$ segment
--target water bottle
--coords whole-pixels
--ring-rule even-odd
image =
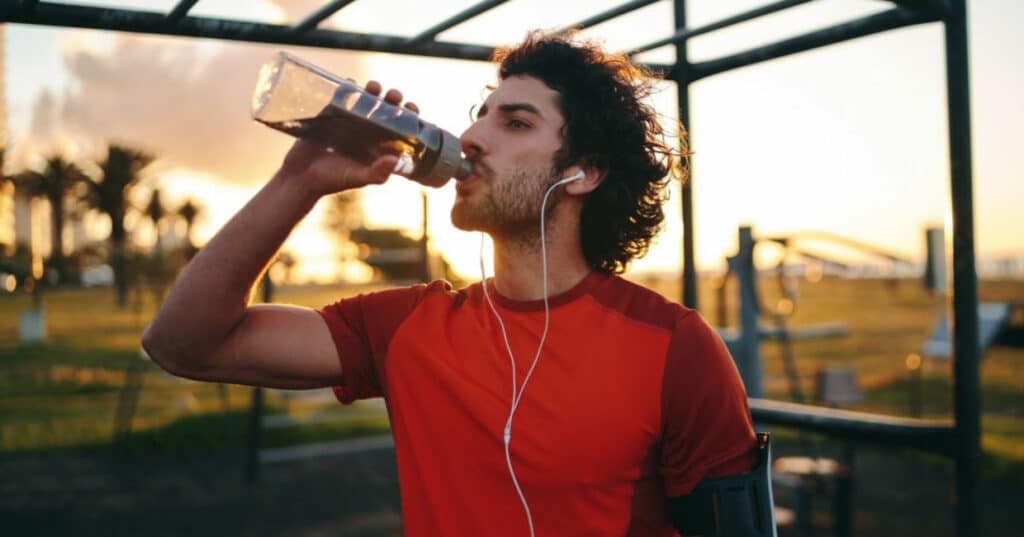
[[[463,158],[459,140],[453,134],[423,120],[411,110],[392,105],[355,84],[285,52],[279,52],[262,67],[252,99],[251,112],[254,119],[275,129],[300,138],[312,140],[367,166],[380,156],[395,155],[399,159],[393,172],[432,187],[442,187],[451,178],[462,179],[471,173],[471,164]]]

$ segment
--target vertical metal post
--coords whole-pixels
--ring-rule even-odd
[[[735,270],[739,284],[740,304],[740,337],[739,352],[735,353],[734,358],[749,397],[759,398],[763,397],[762,375],[760,349],[759,308],[757,288],[757,276],[753,261],[754,245],[755,245],[751,226],[740,226],[738,233],[738,252],[735,259]]]
[[[855,461],[855,453],[853,445],[847,442],[843,449],[843,463],[836,477],[836,490],[833,509],[834,517],[834,532],[837,537],[853,537],[854,531],[855,511],[853,505],[855,491],[854,487]]]
[[[698,309],[698,303],[694,248],[694,220],[692,196],[692,187],[693,177],[691,173],[681,190],[682,217],[684,230],[683,249],[682,303],[689,308]],[[676,45],[675,81],[677,85],[678,115],[680,122],[686,130],[688,139],[690,132],[689,109],[689,65],[686,40],[681,40]],[[686,28],[686,0],[674,0],[674,21],[676,32]],[[689,146],[681,140],[680,148],[685,149]]]
[[[249,436],[244,471],[245,483],[252,484],[258,481],[260,474],[260,466],[259,453],[261,448],[262,432],[262,418],[264,403],[264,389],[255,386],[252,393],[252,400],[249,418]],[[261,282],[262,290],[262,299],[264,303],[272,303],[274,288],[268,271],[263,277]]]
[[[252,400],[248,426],[249,428],[249,439],[244,471],[244,479],[247,484],[254,484],[259,480],[260,472],[260,465],[259,454],[261,447],[262,419],[264,394],[263,389],[259,387],[254,387],[252,393]]]
[[[978,284],[975,260],[969,82],[966,0],[950,0],[948,14],[944,22],[946,55],[946,66],[953,229],[953,348],[954,401],[957,436],[955,528],[957,537],[980,536],[977,495],[980,453],[980,391],[978,313]]]

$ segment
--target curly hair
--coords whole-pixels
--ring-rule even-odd
[[[581,217],[581,244],[586,261],[593,269],[608,273],[623,273],[633,259],[645,255],[654,237],[663,228],[667,183],[673,175],[684,181],[686,177],[685,133],[680,125],[679,138],[684,149],[675,151],[667,144],[664,131],[657,119],[656,110],[641,101],[654,92],[653,79],[647,71],[631,63],[625,55],[607,54],[595,43],[574,43],[571,36],[552,36],[532,31],[523,42],[511,48],[498,49],[494,56],[501,81],[520,74],[537,78],[559,93],[559,104],[565,120],[562,135],[563,144],[555,155],[555,170],[562,170],[574,164],[594,167],[607,173],[604,180],[584,201]]]

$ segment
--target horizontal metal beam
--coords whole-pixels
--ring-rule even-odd
[[[854,250],[897,263],[911,265],[915,262],[906,256],[900,255],[869,243],[827,231],[813,231],[794,232],[785,237],[767,238],[770,240],[784,244],[792,244],[796,240],[806,240],[826,242],[836,245],[840,245]]]
[[[413,46],[432,39],[437,35],[446,30],[458,25],[491,9],[506,2],[508,0],[484,0],[443,21],[406,41],[406,46]]]
[[[582,20],[576,23],[564,27],[553,34],[558,35],[563,34],[573,30],[579,30],[594,26],[611,19],[631,12],[661,0],[633,0],[595,15]]]
[[[494,53],[494,47],[489,46],[432,41],[412,46],[408,45],[405,37],[315,29],[296,34],[293,27],[271,24],[200,17],[185,17],[176,24],[167,24],[166,15],[152,12],[49,3],[39,4],[34,12],[24,12],[20,6],[0,2],[0,22],[84,28],[103,30],[228,40],[361,51],[391,53],[464,60],[489,61]],[[659,77],[670,71],[671,66],[663,64],[642,64]]]
[[[191,9],[199,0],[180,0],[178,4],[166,15],[165,22],[169,24],[174,24],[184,18]]]
[[[363,51],[382,52],[457,59],[488,61],[493,53],[494,47],[453,43],[431,42],[409,47],[404,37],[316,29],[300,34],[295,34],[289,26],[242,21],[197,17],[186,17],[177,24],[168,26],[164,14],[141,11],[59,4],[42,3],[31,13],[24,12],[20,7],[0,3],[0,22],[72,27],[153,34],[206,38]]]
[[[812,1],[813,0],[783,0],[770,4],[714,22],[704,26],[692,29],[681,29],[671,36],[652,42],[629,51],[626,53],[630,56],[670,44],[675,44],[690,38],[731,26]]]
[[[894,448],[910,448],[951,457],[957,457],[956,430],[952,422],[893,417],[762,399],[750,398],[749,403],[754,422],[823,434],[833,438]]]
[[[942,13],[931,11],[919,11],[906,8],[895,8],[890,10],[826,28],[736,54],[717,59],[691,64],[688,74],[690,80],[694,81],[723,72],[806,51],[902,27],[938,21],[942,19]]]
[[[322,7],[294,26],[292,30],[293,33],[303,33],[318,26],[319,23],[331,16],[356,0],[335,0]]]
[[[889,3],[895,4],[902,7],[917,9],[938,10],[944,13],[948,11],[949,7],[946,0],[883,0]]]

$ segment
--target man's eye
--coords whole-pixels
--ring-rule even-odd
[[[508,127],[516,130],[529,128],[529,124],[523,121],[516,119],[510,119],[507,123]]]

